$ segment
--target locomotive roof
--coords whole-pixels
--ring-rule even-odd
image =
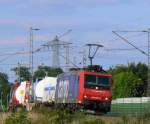
[[[67,75],[65,76],[70,75],[79,75],[80,70],[75,71],[77,70],[72,70],[74,71],[65,72],[61,74],[58,75],[58,77],[60,76],[64,76]]]
[[[81,71],[93,73],[99,73],[109,75],[111,74],[104,72],[96,72],[88,70],[71,70],[73,71],[65,72],[63,73],[58,75],[58,78],[60,76],[64,76],[75,75],[79,75]]]

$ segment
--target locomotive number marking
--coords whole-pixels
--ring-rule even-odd
[[[59,98],[68,98],[69,90],[69,80],[61,80],[59,83],[58,97]]]

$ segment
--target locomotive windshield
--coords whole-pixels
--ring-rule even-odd
[[[99,85],[108,86],[109,84],[109,77],[105,76],[98,76],[97,79],[97,84]]]
[[[89,75],[85,75],[85,87],[97,86],[98,87],[109,87],[109,77],[107,76],[103,76]]]

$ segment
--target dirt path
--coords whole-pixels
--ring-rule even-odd
[[[4,124],[4,120],[10,115],[8,113],[4,113],[0,112],[0,124]]]
[[[97,116],[95,117],[104,121],[111,122],[118,122],[122,121],[122,117],[116,116],[107,116],[101,115],[103,116]]]

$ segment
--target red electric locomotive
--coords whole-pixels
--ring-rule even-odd
[[[85,109],[103,112],[109,112],[111,107],[112,94],[111,90],[112,84],[112,75],[107,73],[104,71],[103,71],[101,67],[97,66],[92,66],[92,69],[90,66],[90,69],[86,69],[71,71],[67,73],[60,74],[58,77],[57,81],[55,97],[55,101],[57,105],[62,106],[68,107],[72,109],[75,109],[79,107],[83,109]]]

